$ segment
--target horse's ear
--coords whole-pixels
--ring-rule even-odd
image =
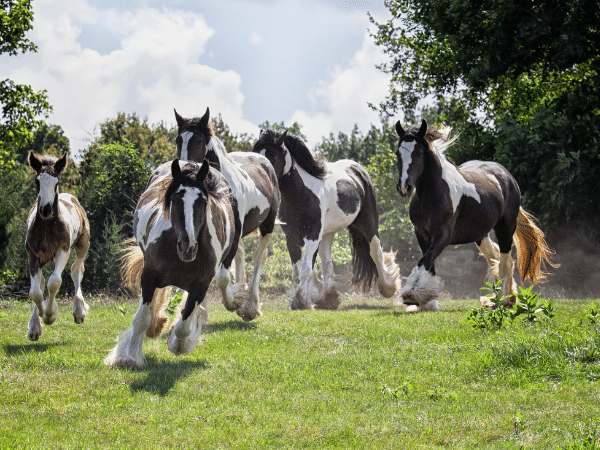
[[[174,108],[175,117],[177,122],[178,127],[180,127],[180,128],[185,124],[185,120],[180,116]]]
[[[40,173],[41,170],[43,165],[42,163],[35,154],[33,150],[28,151],[28,165],[38,173]]]
[[[203,183],[207,176],[209,171],[209,163],[207,159],[204,159],[204,160],[200,169],[196,176],[196,179],[199,184]]]
[[[208,106],[204,115],[200,120],[200,123],[203,128],[207,127],[208,125],[210,113],[209,115],[209,108]]]
[[[399,120],[396,122],[395,129],[397,134],[400,139],[402,139],[405,134],[405,132],[402,127]]]
[[[174,159],[171,166],[171,172],[173,179],[175,179],[181,174],[181,170],[179,164],[179,159]]]
[[[261,137],[264,131],[265,130],[261,129],[259,135],[259,139]]]
[[[54,167],[55,172],[58,176],[67,166],[68,164],[68,153],[64,152],[62,157],[55,162]]]
[[[284,130],[284,131],[279,137],[276,141],[275,144],[278,146],[282,146],[284,142],[286,137],[287,137],[287,130]]]
[[[423,138],[425,137],[428,127],[427,123],[425,119],[422,119],[422,123],[417,135],[418,137]]]

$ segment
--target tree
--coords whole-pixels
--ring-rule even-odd
[[[41,116],[47,117],[52,108],[47,100],[46,91],[35,92],[30,86],[16,84],[11,79],[0,80],[0,103],[2,107],[2,121],[0,121],[0,170],[4,166],[10,167],[14,166],[15,151],[31,138],[32,129],[44,122],[35,118]],[[24,34],[32,28],[33,13],[30,0],[3,0],[0,7],[0,54],[6,54],[13,56],[29,51],[36,52],[37,48]]]
[[[165,161],[170,160],[175,158],[176,150],[175,140],[177,135],[177,129],[174,127],[167,127],[162,121],[158,124],[148,124],[147,118],[140,120],[136,113],[128,114],[120,112],[115,119],[108,119],[100,125],[100,135],[97,139],[93,141],[92,145],[97,145],[118,144],[125,145],[130,144],[137,150],[140,157],[150,162],[150,165],[156,166]]]
[[[525,2],[514,0],[444,0],[433,2],[426,0],[389,0],[385,3],[394,17],[382,25],[370,19],[377,27],[373,36],[391,60],[379,68],[391,74],[390,94],[378,107],[388,115],[394,114],[402,107],[413,111],[421,99],[434,95],[444,115],[458,121],[451,123],[463,133],[452,154],[459,163],[476,155],[501,162],[513,173],[522,189],[524,205],[538,214],[547,225],[582,220],[594,223],[600,216],[600,143],[597,138],[600,131],[600,20],[600,0],[539,1]]]
[[[241,151],[251,151],[254,143],[254,137],[246,133],[236,134],[233,133],[228,125],[224,123],[221,115],[219,112],[218,116],[212,119],[212,124],[216,135],[223,143],[228,152]]]

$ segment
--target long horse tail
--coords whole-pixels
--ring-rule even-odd
[[[124,243],[121,259],[121,274],[122,286],[128,289],[136,295],[140,295],[141,277],[144,265],[144,258],[143,253],[137,244],[135,238],[129,238]],[[146,331],[146,335],[150,338],[157,338],[168,323],[168,317],[165,311],[165,306],[170,295],[171,289],[170,287],[155,289],[151,305],[151,322],[149,327]]]
[[[553,263],[551,259],[555,253],[546,243],[543,231],[536,225],[534,216],[526,211],[521,207],[518,215],[516,232],[513,239],[517,252],[517,264],[523,281],[528,280],[534,284],[545,280],[548,274],[545,270],[546,264],[556,269],[560,264]]]
[[[365,292],[369,291],[373,283],[377,281],[378,275],[377,267],[370,254],[370,244],[361,232],[353,226],[349,226],[348,229],[351,240],[352,247],[351,278],[352,285],[359,287]]]

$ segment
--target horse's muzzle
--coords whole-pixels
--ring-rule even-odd
[[[48,219],[52,217],[52,205],[50,204],[46,204],[38,208],[38,211],[42,219]]]
[[[408,198],[411,194],[413,190],[413,186],[411,185],[406,186],[408,187],[404,187],[397,183],[396,188],[399,194],[402,198]]]
[[[197,243],[187,246],[187,248],[179,242],[178,242],[177,246],[177,250],[179,258],[184,262],[190,262],[196,259],[197,252],[198,247]]]

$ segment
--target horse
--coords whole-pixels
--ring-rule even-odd
[[[186,119],[182,117],[174,110],[178,128],[178,134],[176,138],[177,156],[180,160],[199,161],[206,159],[224,175],[231,187],[237,206],[234,210],[236,217],[236,232],[237,252],[224,260],[222,268],[217,275],[216,282],[221,289],[224,306],[231,311],[235,311],[244,320],[249,321],[261,315],[258,289],[262,270],[267,256],[266,251],[276,222],[280,201],[277,177],[269,161],[262,156],[247,152],[236,152],[228,153],[220,139],[216,136],[212,127],[209,123],[210,112],[208,107],[201,118]],[[244,263],[244,248],[240,238],[248,235],[258,229],[259,239],[255,255],[253,274],[249,288],[246,291]],[[235,257],[235,284],[228,287],[230,280],[230,271],[233,257]]]
[[[331,248],[335,234],[344,229],[348,228],[352,246],[351,283],[367,292],[376,281],[380,292],[386,298],[392,297],[400,287],[399,269],[395,261],[395,253],[383,253],[378,233],[378,216],[376,196],[370,176],[360,164],[350,160],[327,162],[314,158],[302,139],[286,132],[281,133],[268,129],[262,131],[252,151],[263,155],[270,161],[276,172],[282,199],[280,210],[280,217],[292,265],[291,308],[296,309],[311,309],[315,308],[336,309],[339,305],[336,284],[334,278]],[[313,271],[317,250],[321,261],[323,280],[322,285],[317,281]]]
[[[140,302],[129,329],[120,336],[120,340],[103,362],[108,366],[122,366],[141,367],[144,362],[142,345],[144,333],[150,328],[153,312],[152,305],[155,292],[169,286],[175,286],[188,292],[187,299],[176,322],[170,330],[167,342],[168,348],[175,356],[192,352],[197,344],[202,328],[202,303],[210,284],[223,260],[234,248],[235,223],[230,188],[225,178],[205,161],[201,164],[176,160],[160,165],[150,178],[148,185],[138,201],[134,215],[134,235],[143,257],[143,264],[139,265],[139,258],[130,258],[130,264],[142,267],[139,276],[141,287]]]
[[[527,280],[534,284],[544,280],[547,274],[544,270],[546,264],[557,267],[550,259],[554,253],[547,245],[544,234],[536,224],[533,216],[521,207],[521,194],[517,182],[505,167],[495,162],[472,160],[458,166],[446,157],[444,151],[456,141],[449,138],[450,127],[430,127],[424,119],[420,125],[414,125],[405,131],[398,120],[395,127],[399,140],[396,152],[399,180],[396,186],[399,195],[405,199],[410,198],[409,216],[414,228],[417,240],[423,255],[409,276],[401,292],[404,303],[408,305],[407,311],[411,312],[440,309],[437,300],[444,282],[435,272],[435,260],[447,246],[474,242],[487,261],[496,282],[502,279],[503,306],[512,307],[516,302],[517,285],[513,277],[514,262],[511,256],[512,243],[516,248],[517,262],[523,283]],[[492,230],[496,233],[497,244],[489,237]],[[482,306],[493,306],[489,300],[486,304],[482,298]]]
[[[90,306],[85,302],[81,289],[84,267],[83,262],[90,245],[90,228],[86,214],[76,197],[67,193],[59,193],[59,176],[68,165],[68,154],[65,152],[60,159],[50,155],[38,156],[31,150],[28,154],[28,164],[36,173],[37,198],[28,215],[25,245],[28,257],[28,265],[31,281],[29,295],[34,303],[34,310],[29,322],[28,339],[35,342],[42,336],[43,328],[40,317],[46,325],[51,325],[57,318],[58,306],[55,300],[56,294],[62,283],[61,275],[67,263],[72,247],[77,257],[71,267],[71,275],[75,288],[73,316],[76,324],[83,323]],[[48,280],[47,286],[49,295],[48,300],[44,301],[44,277],[41,269],[50,261],[54,261],[54,270]]]

